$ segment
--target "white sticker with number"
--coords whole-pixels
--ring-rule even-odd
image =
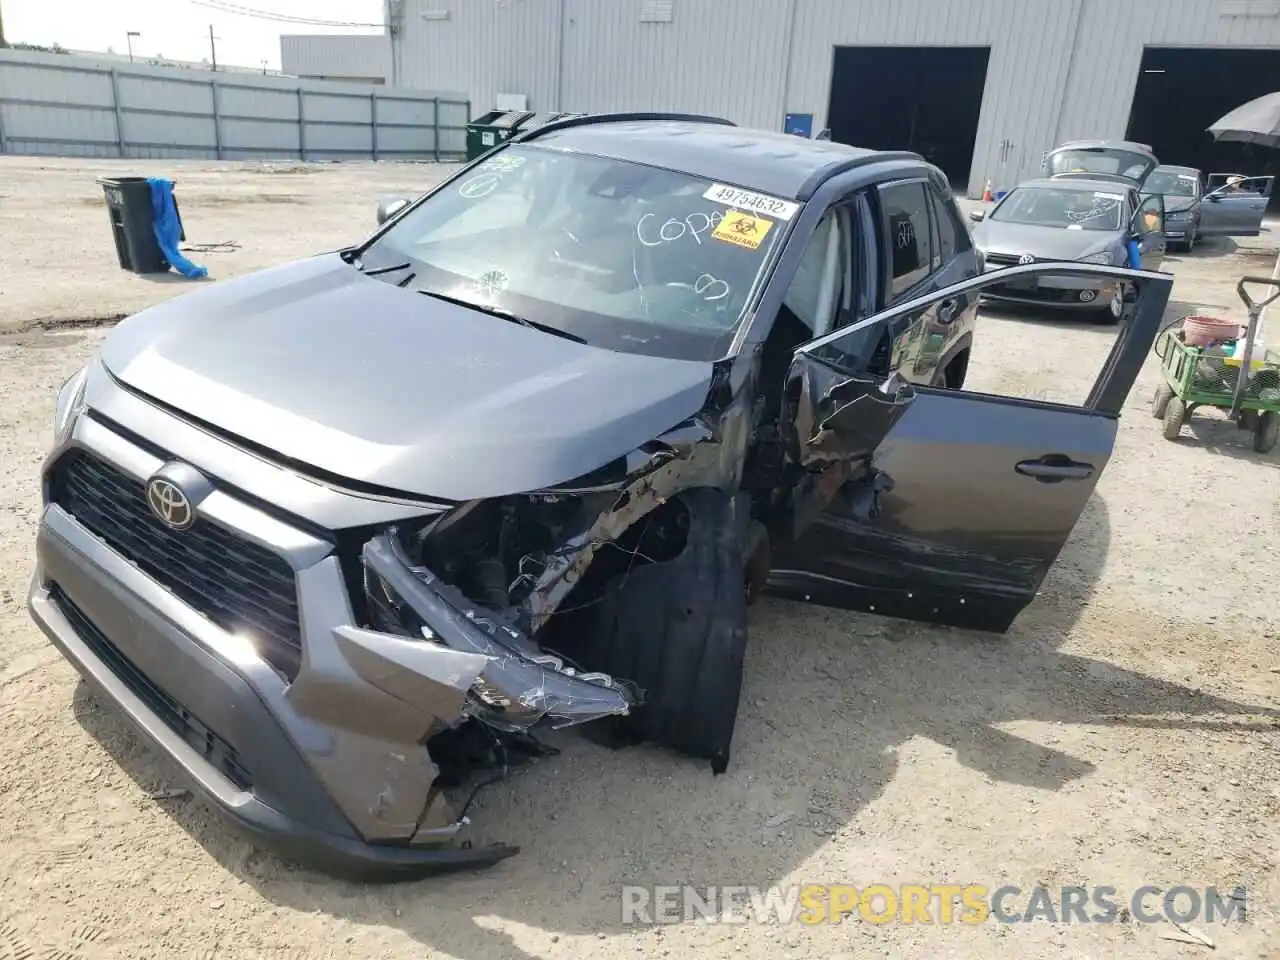
[[[793,202],[723,184],[714,184],[702,195],[706,199],[739,210],[749,211],[782,220],[790,220],[799,209],[800,204]]]

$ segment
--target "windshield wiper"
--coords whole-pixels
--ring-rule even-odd
[[[357,265],[366,276],[376,276],[408,269],[411,267],[411,263],[405,263],[371,269],[364,269],[362,263]]]
[[[453,304],[478,311],[523,326],[540,331],[582,344],[588,343],[585,339],[577,335],[550,325],[539,323],[517,314],[503,307],[470,301],[433,291],[419,290],[421,294]]]

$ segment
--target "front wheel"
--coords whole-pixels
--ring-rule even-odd
[[[689,517],[683,551],[672,560],[641,565],[608,584],[582,660],[585,667],[634,682],[643,692],[643,702],[630,716],[613,720],[614,740],[621,743],[651,741],[685,754],[709,761],[715,774],[727,769],[740,694],[747,635],[743,545],[733,499],[715,490],[693,490],[680,497]]]
[[[1186,420],[1188,412],[1187,407],[1181,399],[1175,396],[1170,399],[1165,410],[1163,418],[1163,435],[1165,439],[1171,441],[1178,438],[1182,426]]]
[[[1125,294],[1123,286],[1117,285],[1112,295],[1101,310],[1097,314],[1097,321],[1102,324],[1113,325],[1118,324],[1124,315],[1125,305]]]

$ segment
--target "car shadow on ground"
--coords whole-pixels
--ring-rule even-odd
[[[1193,251],[1189,253],[1182,251],[1170,251],[1168,257],[1182,260],[1217,259],[1234,255],[1239,252],[1240,247],[1236,240],[1230,237],[1200,237]]]
[[[240,840],[198,801],[164,801],[172,817],[224,867],[275,905],[308,913],[321,911],[351,924],[392,927],[432,949],[465,958],[533,959],[500,924],[527,931],[529,938],[624,936],[620,887],[625,884],[774,884],[795,871],[839,833],[848,846],[863,842],[857,816],[892,783],[922,739],[949,749],[958,765],[998,782],[1056,791],[1094,772],[1094,759],[1017,736],[998,727],[1011,721],[1216,729],[1225,722],[1240,730],[1261,715],[1280,715],[1059,650],[1095,590],[1108,551],[1110,526],[1105,500],[1095,495],[1043,591],[1006,637],[940,628],[767,598],[753,610],[746,678],[730,771],[715,778],[706,766],[647,746],[610,751],[570,731],[548,738],[563,751],[482,792],[472,810],[480,843],[500,839],[522,845],[523,853],[491,870],[371,890],[292,867]],[[82,683],[75,696],[78,720],[147,793],[173,785],[171,770],[138,743],[114,712],[98,704]],[[1040,831],[1012,810],[973,811],[955,797],[953,784],[938,780],[937,816],[963,809],[974,829]],[[631,930],[639,952],[661,954],[661,929]],[[849,882],[844,875],[801,878],[811,882]]]

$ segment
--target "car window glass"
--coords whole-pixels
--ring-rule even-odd
[[[939,248],[938,252],[944,264],[952,260],[961,249],[958,234],[959,226],[945,201],[932,190],[931,197],[937,230]]]
[[[845,271],[840,261],[841,243],[835,210],[825,214],[807,244],[800,263],[784,297],[784,306],[815,336],[823,335],[830,327],[835,309],[843,295],[842,282]]]
[[[1035,226],[1056,227],[1075,230],[1114,231],[1121,229],[1124,213],[1125,193],[1055,184],[1051,186],[1027,186],[1016,188],[989,216],[990,221]]]
[[[1198,195],[1199,187],[1199,179],[1193,174],[1182,174],[1157,169],[1143,184],[1144,192],[1151,194],[1161,194],[1167,196],[1193,198]]]
[[[931,252],[929,248],[930,226],[927,196],[924,183],[916,181],[883,185],[879,189],[882,221],[890,254],[892,283],[890,293],[893,298],[900,296],[926,277],[931,271]]]
[[[615,350],[686,359],[715,359],[727,346],[798,203],[726,187],[681,172],[587,155],[519,145],[502,149],[403,214],[361,254],[366,270],[408,261],[412,276],[405,288],[495,308],[585,339],[589,344]],[[404,274],[386,274],[387,282],[404,282]],[[740,210],[727,202],[748,204]]]

